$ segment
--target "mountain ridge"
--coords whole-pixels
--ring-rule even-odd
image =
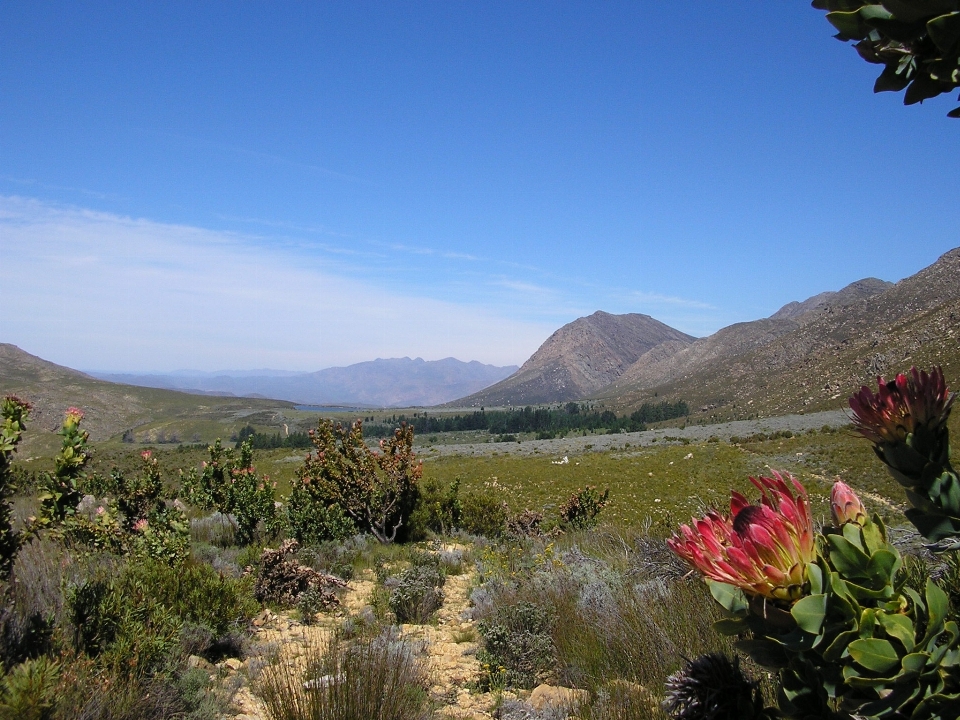
[[[537,404],[581,399],[609,384],[642,355],[664,342],[689,344],[694,338],[647,315],[635,313],[619,315],[598,311],[591,315],[574,320],[555,331],[513,375],[482,391],[448,404],[469,407]]]
[[[818,305],[812,311],[789,319],[768,318],[722,329],[673,355],[673,367],[654,366],[632,368],[618,381],[593,396],[624,411],[654,397],[682,397],[698,410],[693,414],[711,419],[820,410],[843,405],[843,399],[864,384],[873,384],[876,375],[903,371],[913,364],[927,366],[942,364],[949,380],[957,381],[960,367],[956,325],[960,314],[960,290],[955,278],[960,277],[960,247],[943,254],[935,263],[893,285],[872,284],[864,295],[856,296],[863,288]],[[725,332],[741,343],[736,352],[730,349],[734,342],[722,338]],[[710,343],[720,346],[712,356],[704,350]]]

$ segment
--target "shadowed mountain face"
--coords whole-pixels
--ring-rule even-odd
[[[859,281],[838,292],[821,294],[801,303],[790,303],[769,318],[730,326],[670,354],[649,353],[640,359],[614,383],[595,394],[617,408],[628,409],[654,397],[683,398],[704,418],[727,418],[761,414],[770,415],[844,407],[846,398],[864,384],[873,384],[878,373],[890,375],[913,366],[943,365],[947,379],[956,382],[960,376],[960,352],[957,327],[960,316],[960,248],[944,254],[936,263],[894,285],[873,279]]]
[[[667,342],[683,348],[695,339],[646,315],[638,314],[615,315],[603,312],[597,312],[587,317],[580,318],[560,328],[534,353],[514,375],[480,392],[449,404],[467,407],[538,404],[582,399],[609,385],[645,353]]]
[[[382,359],[310,373],[285,374],[274,372],[257,376],[247,375],[218,375],[207,373],[191,375],[185,372],[166,375],[141,375],[95,374],[101,379],[151,387],[159,387],[197,393],[274,398],[306,404],[340,404],[385,407],[402,407],[435,405],[478,391],[510,375],[517,370],[516,366],[500,367],[450,358],[436,361],[425,361],[421,359],[400,358],[396,359]]]

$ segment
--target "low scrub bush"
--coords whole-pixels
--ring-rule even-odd
[[[327,643],[307,649],[305,664],[278,661],[264,668],[255,684],[256,690],[265,703],[270,720],[422,720],[431,717],[427,674],[406,643],[386,634],[372,640],[344,641],[335,635]]]
[[[422,624],[427,622],[442,605],[444,598],[443,587],[447,579],[439,557],[428,553],[423,553],[414,557],[412,566],[404,571],[390,583],[389,604],[399,623],[409,623]]]
[[[190,563],[180,568],[171,568],[160,563],[145,562],[131,565],[124,575],[124,582],[137,593],[151,598],[170,610],[181,620],[202,625],[211,629],[215,636],[220,637],[244,627],[259,609],[251,594],[248,581],[223,576],[208,565],[200,563]]]
[[[484,689],[499,685],[532,689],[553,666],[555,649],[550,632],[551,619],[546,609],[530,601],[496,606],[493,614],[478,623],[477,628],[483,640],[483,648],[476,654],[483,670],[481,685]]]
[[[87,581],[72,589],[67,598],[71,624],[73,628],[73,646],[76,651],[96,660],[99,665],[111,671],[136,677],[145,677],[157,674],[168,674],[172,669],[172,660],[180,648],[179,639],[180,624],[174,614],[150,597],[136,592],[136,588],[119,580],[100,580]]]
[[[97,660],[99,666],[140,676],[171,673],[177,666],[182,652],[219,658],[242,646],[242,629],[258,607],[241,581],[221,576],[207,565],[191,563],[179,568],[172,568],[162,563],[150,561],[128,565],[115,577],[90,578],[76,585],[68,594],[68,610],[74,650]]]

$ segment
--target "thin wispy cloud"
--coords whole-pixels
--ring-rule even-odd
[[[295,160],[273,153],[248,148],[206,138],[178,133],[163,132],[159,134],[169,137],[228,152],[236,155],[240,155],[317,173],[333,178],[345,180],[355,183],[364,183],[363,179],[350,174],[315,164]]]
[[[64,191],[72,193],[78,193],[82,195],[100,200],[116,200],[120,197],[113,193],[109,193],[85,188],[42,182],[35,179],[14,177],[6,175],[1,175],[0,180],[26,187],[33,187],[56,191]]]
[[[353,237],[353,234],[337,231],[321,225],[310,225],[252,217],[221,214],[217,213],[214,217],[226,221],[285,230],[297,233],[314,234],[319,234],[346,238]]]
[[[0,197],[0,282],[10,290],[11,304],[0,319],[0,339],[52,360],[76,367],[110,370],[169,370],[174,368],[267,367],[308,370],[383,357],[420,356],[430,360],[451,356],[503,365],[523,362],[555,328],[548,324],[518,320],[491,307],[435,299],[383,288],[379,283],[335,274],[287,250],[258,247],[251,238],[238,234],[149,221],[15,197]]]
[[[665,306],[691,308],[706,310],[716,310],[716,307],[707,303],[691,299],[640,291],[631,291],[628,296],[637,302],[653,306]]]

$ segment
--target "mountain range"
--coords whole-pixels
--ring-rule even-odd
[[[874,278],[859,280],[838,291],[822,293],[806,300],[789,303],[769,317],[728,326],[705,338],[695,339],[646,316],[597,313],[574,321],[555,332],[514,375],[478,393],[448,404],[452,406],[493,406],[590,400],[622,413],[648,402],[666,399],[685,400],[692,409],[693,421],[712,421],[839,408],[863,384],[873,384],[877,375],[894,373],[918,366],[942,365],[948,381],[960,381],[960,350],[957,327],[960,311],[960,247],[944,254],[932,265],[895,284]]]
[[[859,386],[911,367],[941,365],[950,385],[960,382],[960,250],[950,250],[927,268],[894,284],[868,277],[840,290],[789,303],[769,317],[728,326],[707,337],[696,339],[646,315],[597,312],[558,328],[518,370],[449,359],[431,362],[406,358],[374,361],[312,373],[288,374],[270,371],[244,376],[178,372],[164,376],[100,375],[101,379],[42,360],[11,345],[0,344],[0,393],[22,393],[38,406],[34,416],[53,429],[67,405],[76,404],[92,410],[89,428],[102,437],[148,422],[162,409],[163,417],[209,415],[212,422],[231,422],[255,412],[266,420],[288,415],[297,403],[399,406],[446,404],[446,408],[512,406],[587,400],[622,414],[653,400],[685,400],[694,423],[840,408]],[[194,393],[268,395],[279,400],[232,397],[200,397],[170,390],[187,388]]]
[[[928,368],[935,364],[942,365],[947,381],[955,385],[960,379],[960,282],[960,248],[949,251],[927,268],[892,285],[873,279],[862,280],[831,296],[812,298],[804,312],[803,303],[787,305],[768,319],[732,325],[656,361],[640,360],[612,384],[593,396],[616,409],[632,408],[654,397],[684,398],[701,418],[720,419],[820,410],[842,407],[847,396],[864,384],[873,385],[878,374],[889,376],[915,365]]]
[[[509,376],[517,370],[517,366],[498,367],[473,361],[463,362],[451,357],[435,361],[404,357],[363,362],[344,367],[335,367],[309,373],[295,373],[265,370],[257,374],[239,372],[219,374],[183,371],[167,374],[140,375],[90,372],[93,376],[103,380],[132,385],[178,390],[193,393],[232,396],[272,398],[304,404],[327,405],[349,405],[373,407],[404,407],[437,405],[477,391]]]

